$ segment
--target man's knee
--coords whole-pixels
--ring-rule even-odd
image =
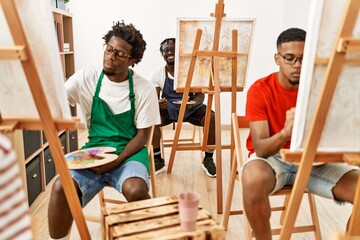
[[[134,201],[141,200],[149,198],[148,189],[146,182],[143,179],[135,177],[134,178],[130,178],[124,181],[122,189],[124,195],[129,202]]]
[[[271,193],[275,186],[275,175],[271,167],[266,163],[262,161],[253,161],[245,166],[242,175],[242,182],[244,194],[255,197],[259,195],[267,195]]]
[[[64,189],[59,177],[55,180],[55,181],[52,188],[51,195],[51,199],[52,201],[56,201],[60,203],[63,202],[67,202]],[[79,197],[80,197],[81,194],[78,186],[76,182],[74,181],[73,180],[75,187],[76,191]]]
[[[65,194],[64,191],[63,186],[59,178],[57,178],[54,183],[52,189],[52,196],[57,197],[59,197],[64,196],[65,198]]]

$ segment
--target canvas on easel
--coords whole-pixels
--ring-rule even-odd
[[[325,72],[327,67],[326,63],[330,57],[332,51],[335,44],[337,33],[341,20],[346,1],[330,0],[313,2],[312,11],[309,28],[307,33],[306,42],[304,53],[304,63],[302,69],[293,131],[291,145],[291,151],[303,150],[305,142],[308,136],[311,122],[315,112],[316,102],[319,97]],[[318,147],[318,151],[325,152],[360,152],[360,65],[359,67],[360,60],[359,53],[352,52],[347,54],[345,63],[342,68],[330,107],[320,142]],[[352,38],[360,38],[360,19],[358,16]]]
[[[47,103],[49,104],[53,118],[70,119],[71,117],[70,111],[66,96],[65,89],[63,86],[64,80],[64,74],[62,70],[56,35],[48,33],[54,33],[54,24],[51,12],[47,5],[42,3],[42,1],[30,3],[23,1],[15,1],[19,16],[23,26],[24,31],[27,37],[29,46],[32,50],[33,57],[40,76],[41,82],[45,92]],[[38,118],[39,116],[29,88],[25,74],[20,62],[16,60],[8,61],[0,60],[0,71],[1,75],[0,82],[0,111],[4,117],[31,117]],[[0,46],[13,46],[14,42],[0,4],[0,27],[1,31]]]
[[[351,103],[359,100],[359,96],[360,48],[360,41],[358,29],[358,18],[360,7],[360,0],[345,0],[341,1],[331,0],[314,1],[312,6],[310,26],[305,45],[304,55],[297,106],[305,105],[305,110],[299,113],[300,110],[295,113],[295,119],[301,118],[294,127],[294,132],[299,131],[298,135],[292,137],[300,150],[295,151],[283,151],[283,158],[287,160],[292,159],[300,159],[299,167],[289,201],[282,229],[280,233],[280,240],[290,239],[302,196],[308,182],[314,161],[345,162],[356,165],[360,165],[360,142],[355,140],[359,135],[359,106]],[[360,230],[358,226],[360,222],[360,180],[359,178],[354,200],[353,209],[347,230],[347,236],[360,236]],[[313,78],[313,81],[307,87],[301,86]],[[303,130],[307,120],[309,125],[308,129]],[[326,150],[331,152],[325,153],[319,152],[319,150]],[[305,131],[306,137],[300,137]],[[309,78],[304,80],[303,74]],[[340,16],[334,17],[333,12]],[[301,113],[308,116],[299,116]],[[337,122],[332,122],[333,118]]]
[[[199,49],[204,51],[213,49],[215,18],[199,18],[195,19],[185,18],[179,18],[177,25],[177,34],[175,68],[176,89],[183,89],[185,85],[191,57],[193,44],[194,43],[197,29],[201,29],[203,32],[200,44]],[[236,86],[244,89],[253,32],[255,23],[255,19],[251,18],[223,18],[221,25],[219,51],[232,51],[232,30],[235,29],[238,31],[237,56],[237,73]],[[211,56],[199,56],[196,61],[193,78],[191,84],[191,88],[201,92],[201,89],[208,87],[209,83],[211,66]],[[231,92],[232,80],[232,58],[228,57],[224,57],[220,59],[220,85],[223,91],[226,89]]]
[[[78,229],[81,239],[90,239],[90,235],[88,230],[77,193],[66,163],[63,150],[57,134],[59,130],[76,130],[76,120],[70,118],[70,112],[63,82],[65,78],[62,74],[58,47],[52,18],[49,0],[36,0],[32,1],[22,0],[0,0],[0,22],[2,38],[4,33],[5,42],[0,43],[1,98],[0,115],[0,130],[10,132],[20,129],[44,130],[55,166],[61,180],[69,207]]]
[[[191,35],[187,36],[193,43],[191,52],[181,53],[182,49],[178,44],[186,44],[187,39],[183,38],[176,42],[177,58],[176,62],[184,62],[184,57],[188,63],[185,69],[185,75],[186,79],[182,88],[176,87],[175,91],[182,92],[185,97],[191,92],[201,92],[208,95],[207,107],[205,116],[204,127],[204,136],[201,144],[180,144],[178,143],[186,106],[187,99],[183,97],[181,105],[175,132],[174,140],[169,158],[167,173],[171,172],[174,161],[176,151],[183,150],[198,150],[215,149],[216,161],[216,181],[217,211],[219,214],[223,212],[222,175],[222,149],[233,149],[233,142],[226,146],[221,144],[221,124],[220,95],[222,91],[226,91],[231,92],[231,113],[236,112],[236,96],[238,91],[242,91],[243,87],[238,85],[238,74],[241,76],[246,76],[246,72],[249,53],[243,53],[241,50],[249,51],[251,40],[252,26],[247,28],[245,35],[250,33],[247,46],[239,45],[240,40],[243,44],[244,39],[238,29],[232,29],[226,28],[226,43],[231,45],[224,48],[221,41],[221,32],[223,19],[226,15],[224,12],[224,0],[219,0],[215,7],[215,13],[210,14],[215,19],[206,25],[212,25],[213,37],[209,37],[210,30],[206,29],[203,30],[195,26],[195,37]],[[208,79],[194,87],[192,84],[194,78],[199,72],[195,71],[200,59],[208,59],[210,64],[199,68],[204,74],[208,76]],[[215,107],[215,145],[209,145],[207,144],[210,125],[210,121],[213,98]],[[201,49],[202,38],[207,40],[206,49]],[[224,72],[227,77],[226,80],[227,86],[222,86],[221,82],[224,76]],[[184,67],[176,66],[176,73],[182,72]],[[191,27],[188,29],[184,28],[183,34],[190,31]],[[237,73],[241,65],[240,71],[245,70],[245,73]],[[244,60],[247,63],[243,66]],[[190,49],[183,48],[187,51]],[[241,57],[244,54],[245,58]]]

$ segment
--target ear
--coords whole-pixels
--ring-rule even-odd
[[[136,59],[130,59],[129,65],[133,67],[134,67],[135,63],[136,63]]]
[[[274,60],[277,66],[281,65],[280,64],[280,57],[276,52],[274,55]]]

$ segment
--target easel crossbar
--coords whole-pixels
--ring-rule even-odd
[[[1,47],[0,48],[0,59],[17,59],[22,61],[26,61],[28,58],[26,51],[25,46],[20,45],[20,46]]]
[[[199,57],[216,57],[233,58],[237,58],[239,54],[236,52],[230,52],[212,51],[208,51],[198,50],[194,52],[195,55]],[[243,55],[245,55],[244,53]]]
[[[324,162],[322,163],[331,162],[344,162],[344,161],[352,165],[358,165],[355,163],[359,163],[360,161],[360,160],[356,158],[359,157],[359,153],[343,152],[317,152],[315,156],[315,162]],[[282,158],[289,162],[295,162],[299,163],[303,154],[303,152],[291,152],[287,149],[284,149],[280,151]]]
[[[360,39],[356,38],[346,37],[342,37],[344,38],[340,38],[339,41],[337,48],[337,51],[341,53],[343,53],[353,51],[360,51]]]
[[[43,128],[42,123],[40,119],[22,118],[21,119],[15,118],[3,118],[1,123],[0,124],[0,132],[12,132],[17,129],[32,130],[43,130]],[[62,130],[76,130],[78,125],[80,121],[79,118],[75,118],[67,120],[62,119],[58,120],[54,120],[56,129],[59,131]]]

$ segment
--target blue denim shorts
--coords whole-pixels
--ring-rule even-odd
[[[322,165],[313,167],[307,184],[307,191],[312,193],[326,198],[333,199],[338,203],[344,203],[335,199],[332,190],[341,177],[348,172],[359,168],[352,166],[348,165],[344,163],[329,163]],[[266,159],[264,158],[257,157],[256,154],[252,154],[248,160],[243,166],[243,170],[249,162],[258,160],[263,161],[270,165],[274,172],[276,176],[276,183],[274,188],[271,194],[272,194],[281,189],[286,185],[293,185],[295,180],[296,174],[298,169],[298,165],[286,162],[282,159],[280,154],[278,153]]]
[[[72,177],[77,183],[79,187],[82,194],[82,198],[81,199],[83,208],[100,190],[102,190],[106,185],[110,185],[122,194],[122,185],[126,179],[135,177],[143,179],[146,183],[149,189],[149,174],[146,167],[142,163],[135,161],[129,161],[124,164],[122,164],[116,168],[111,171],[107,172],[103,174],[96,174],[91,171],[87,169],[79,170],[70,170]]]

